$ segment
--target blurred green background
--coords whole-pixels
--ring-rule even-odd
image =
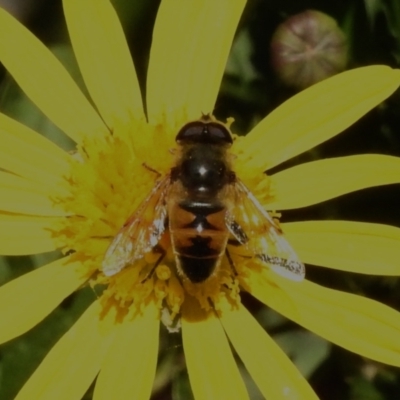
[[[275,46],[271,47],[275,30],[281,25],[284,32],[293,28],[288,19],[294,15],[299,25],[311,17],[307,10],[318,10],[334,19],[342,31],[340,45],[333,39],[334,45],[322,49],[320,68],[330,73],[336,72],[328,67],[346,61],[345,69],[374,64],[384,64],[399,68],[400,58],[400,0],[248,0],[228,62],[215,112],[221,120],[231,115],[235,118],[234,131],[243,134],[268,113],[300,89],[299,76],[286,80],[281,79],[287,68],[294,67],[284,61],[277,62],[277,47],[283,39],[275,37]],[[400,399],[400,370],[368,360],[337,347],[295,325],[247,296],[243,300],[306,376],[322,400],[389,400]],[[68,298],[49,316],[30,332],[3,345],[0,349],[0,400],[12,399],[48,351],[75,321],[95,296],[90,289],[84,289]],[[363,153],[377,153],[400,156],[400,96],[398,92],[340,135],[274,169],[272,173],[292,165],[321,158]],[[282,221],[314,219],[345,219],[388,224],[400,227],[400,185],[389,185],[353,193],[311,207],[285,212]],[[70,47],[60,0],[0,0],[0,6],[7,8],[44,42],[59,57],[82,88],[82,81]],[[160,0],[113,0],[124,27],[143,91],[153,26]],[[326,286],[367,296],[400,310],[400,283],[397,278],[375,277],[333,271],[307,265],[307,277]],[[181,341],[178,334],[168,334],[162,329],[158,371],[152,399],[163,400],[186,400],[192,398],[185,369]],[[73,143],[49,121],[43,115],[24,95],[0,64],[0,111],[19,120],[68,149],[73,148]],[[28,257],[0,257],[0,285],[56,258],[58,254],[51,253]],[[326,20],[317,18],[312,23],[321,24],[321,37],[309,37],[311,48],[320,44],[330,32]],[[242,367],[241,368],[253,400],[263,399]],[[306,59],[298,68],[309,68],[312,80],[315,61]],[[91,387],[84,398],[90,399],[93,391]]]

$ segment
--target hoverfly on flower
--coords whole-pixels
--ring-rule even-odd
[[[232,169],[228,150],[233,142],[232,134],[225,125],[206,115],[199,120],[187,123],[179,131],[176,138],[179,149],[176,163],[166,175],[160,179],[153,189],[137,210],[125,223],[108,248],[103,263],[103,271],[108,277],[113,275],[151,251],[159,256],[148,275],[150,276],[166,255],[167,247],[172,244],[178,275],[188,279],[193,283],[201,283],[217,272],[222,258],[226,255],[231,267],[235,272],[235,266],[229,253],[235,253],[235,248],[243,246],[251,257],[255,257],[280,275],[295,281],[301,281],[305,275],[305,267],[285,238],[278,224],[260,204]]]

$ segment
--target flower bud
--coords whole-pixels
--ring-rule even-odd
[[[347,62],[347,51],[346,38],[334,19],[318,11],[309,10],[291,17],[279,26],[273,36],[271,44],[271,51],[273,67],[283,82],[287,85],[302,89],[344,70]]]

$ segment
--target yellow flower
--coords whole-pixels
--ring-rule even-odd
[[[239,264],[236,277],[225,260],[216,276],[197,286],[178,278],[170,253],[149,279],[143,279],[154,261],[153,253],[109,278],[101,272],[104,255],[113,237],[155,184],[158,174],[168,173],[174,162],[174,136],[186,122],[199,118],[202,113],[212,113],[228,53],[245,1],[217,0],[162,0],[155,25],[146,84],[145,111],[134,68],[115,12],[107,0],[63,0],[64,9],[74,51],[94,107],[87,100],[55,57],[28,31],[5,12],[0,10],[0,60],[27,94],[46,116],[77,143],[77,152],[69,154],[21,124],[0,114],[0,253],[7,255],[35,254],[61,248],[66,256],[4,285],[0,291],[0,340],[4,342],[26,332],[52,311],[63,299],[86,283],[104,291],[52,349],[18,395],[16,399],[80,399],[98,373],[94,399],[149,399],[156,368],[160,319],[172,330],[176,315],[180,316],[184,349],[191,385],[196,399],[247,399],[248,395],[228,343],[228,338],[264,396],[270,399],[316,399],[316,395],[289,360],[240,302],[239,292],[244,289],[269,306],[308,329],[345,348],[381,362],[400,366],[400,315],[393,309],[368,299],[322,287],[309,281],[293,282],[252,261]],[[400,159],[382,155],[360,155],[310,162],[267,177],[264,171],[338,134],[395,91],[400,83],[400,72],[381,65],[348,71],[314,86],[290,99],[260,122],[245,138],[237,138],[232,148],[235,171],[268,210],[283,210],[314,204],[358,189],[400,182]],[[398,275],[400,229],[389,226],[345,221],[309,221],[281,225],[288,240],[305,263],[368,274]]]

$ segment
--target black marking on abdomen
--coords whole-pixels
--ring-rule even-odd
[[[188,246],[182,246],[177,248],[180,267],[184,274],[194,283],[199,283],[204,281],[209,278],[215,269],[221,255],[219,251],[211,247],[212,242],[212,238],[208,236],[195,235],[189,239],[192,244]]]
[[[218,202],[210,203],[201,202],[195,201],[187,200],[179,203],[179,206],[184,210],[197,215],[197,214],[205,216],[205,217],[211,214],[213,214],[222,211],[225,207],[224,205]]]
[[[205,237],[197,235],[190,238],[191,244],[190,246],[178,247],[177,248],[178,253],[185,256],[194,257],[202,259],[203,258],[218,257],[219,253],[220,252],[210,247],[212,241],[211,237],[205,236]]]
[[[194,229],[198,230],[200,227],[202,231],[203,230],[213,230],[220,231],[220,229],[216,227],[208,221],[207,217],[212,214],[214,214],[224,210],[225,206],[217,202],[217,203],[192,202],[188,201],[189,202],[184,201],[179,204],[182,209],[193,214],[195,220],[181,227],[183,228]]]
[[[220,230],[209,222],[205,216],[201,215],[195,215],[195,217],[193,221],[181,227],[183,228],[194,229],[198,231],[200,229],[201,231],[206,230]]]
[[[189,257],[180,255],[179,258],[181,268],[184,273],[189,279],[192,283],[199,283],[204,281],[211,276],[214,270],[218,260],[218,257],[202,258]]]

